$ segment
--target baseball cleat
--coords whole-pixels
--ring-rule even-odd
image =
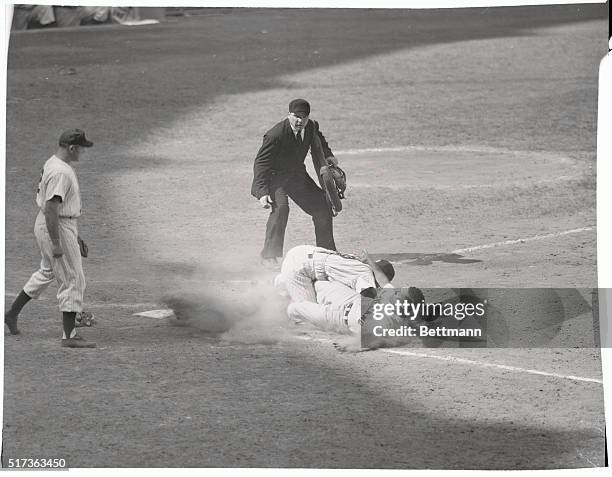
[[[96,348],[96,343],[85,340],[84,338],[76,334],[74,337],[61,340],[61,347],[78,348]]]
[[[16,335],[20,334],[20,331],[17,326],[17,322],[18,316],[14,316],[6,312],[5,317],[5,323],[7,326],[9,330],[11,335]]]
[[[83,311],[85,312],[76,313],[75,322],[75,327],[89,327],[93,326],[96,322],[95,317],[93,313]]]

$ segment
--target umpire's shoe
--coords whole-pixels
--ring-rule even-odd
[[[78,335],[76,335],[71,338],[61,339],[61,347],[76,348],[96,348],[96,343],[85,340],[84,338]]]
[[[5,316],[4,320],[9,330],[12,335],[16,335],[20,334],[20,330],[18,329],[17,324],[18,315],[13,315],[9,313],[6,313]]]

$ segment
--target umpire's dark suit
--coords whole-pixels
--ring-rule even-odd
[[[263,143],[254,161],[254,176],[251,193],[258,199],[268,194],[273,202],[272,209],[268,219],[264,247],[261,253],[262,258],[271,258],[282,257],[285,231],[289,213],[288,196],[292,199],[299,207],[312,217],[315,227],[316,245],[335,251],[331,210],[327,203],[323,192],[315,183],[306,170],[304,162],[315,133],[319,134],[325,157],[334,156],[315,121],[309,120],[302,132],[303,140],[301,146],[296,138],[288,118],[277,124],[264,135]],[[319,164],[314,164],[317,171],[321,168]]]

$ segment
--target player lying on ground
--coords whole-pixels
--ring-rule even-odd
[[[373,261],[365,251],[360,257],[353,256],[311,246],[298,246],[288,252],[281,269],[281,274],[276,277],[274,285],[287,291],[291,301],[286,311],[291,319],[308,321],[321,328],[343,333],[350,332],[359,334],[362,322],[361,303],[363,297],[388,301],[408,299],[417,302],[423,299],[422,292],[412,286],[408,291],[408,296],[403,296],[400,288],[394,291],[391,282],[396,274],[393,266],[386,260]]]
[[[288,251],[282,263],[280,275],[292,302],[317,302],[314,281],[334,281],[339,282],[365,296],[376,297],[376,287],[390,286],[389,276],[393,277],[395,273],[391,264],[385,260],[380,260],[377,265],[367,255],[360,257],[310,245],[299,245]]]

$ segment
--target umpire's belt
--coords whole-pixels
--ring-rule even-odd
[[[280,170],[271,170],[270,173],[272,176],[288,174],[300,173],[305,172],[306,169],[304,164],[292,168]]]

